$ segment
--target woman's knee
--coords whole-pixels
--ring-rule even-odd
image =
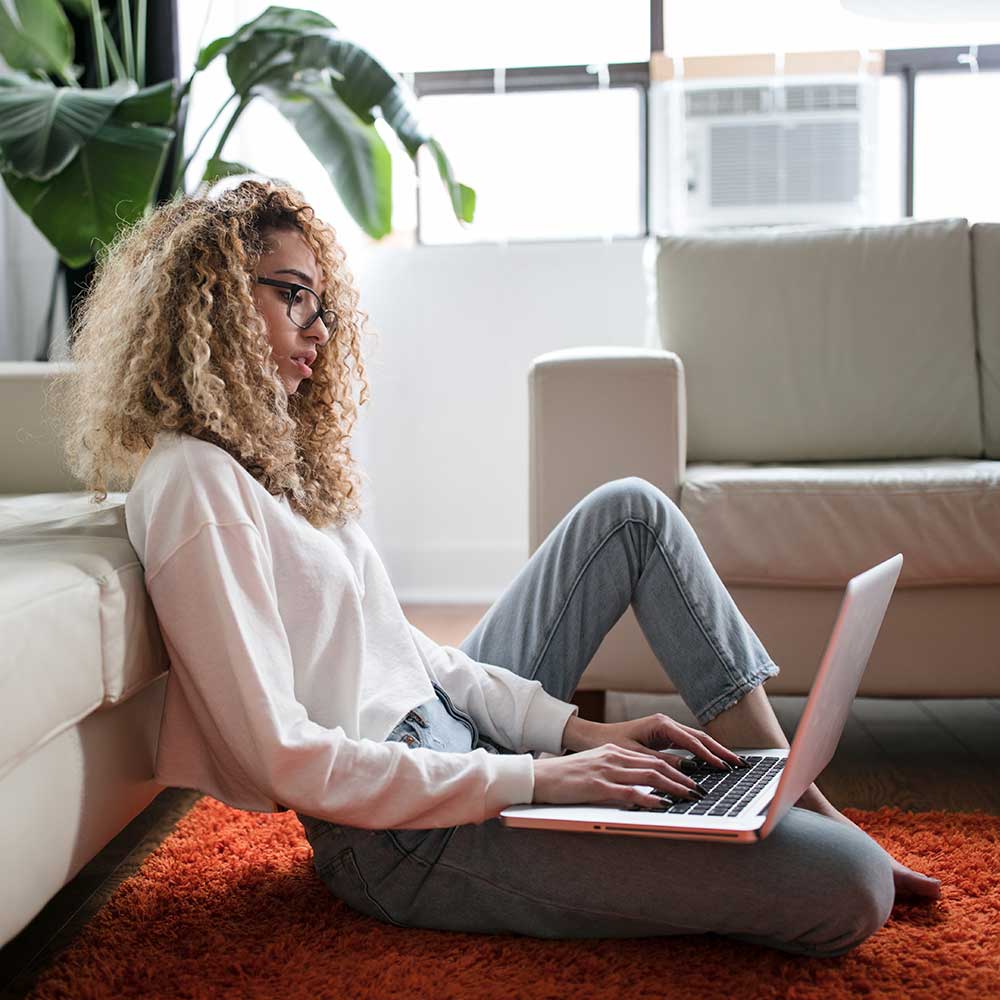
[[[820,957],[837,957],[855,948],[883,927],[890,915],[895,895],[891,857],[868,835],[839,821],[827,818],[829,828],[819,850],[824,851],[823,875],[814,883],[816,890],[811,930],[796,942],[808,954]]]
[[[603,508],[608,507],[625,516],[639,517],[650,520],[654,518],[657,511],[676,507],[674,501],[656,486],[643,478],[636,476],[629,476],[605,482],[593,490],[584,500]]]

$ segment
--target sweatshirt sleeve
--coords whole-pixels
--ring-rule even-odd
[[[319,819],[369,829],[441,827],[486,821],[508,805],[532,802],[534,789],[533,759],[529,754],[494,755],[482,748],[466,753],[441,752],[398,742],[348,738],[342,727],[328,728],[313,722],[295,695],[290,645],[279,610],[269,555],[255,526],[246,522],[229,524],[208,523],[179,547],[147,578],[146,585],[171,657],[172,682],[181,684],[209,741],[221,744],[255,787],[275,801]]]
[[[423,659],[437,683],[447,692],[458,708],[468,713],[487,737],[517,752],[542,751],[558,755],[563,753],[563,731],[570,717],[580,714],[578,706],[561,700],[548,693],[539,681],[525,678],[505,667],[476,661],[458,648],[438,644],[411,623],[411,631]]]

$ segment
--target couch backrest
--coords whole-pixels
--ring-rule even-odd
[[[4,361],[0,363],[0,494],[17,494],[82,491],[85,487],[71,475],[65,465],[60,434],[47,404],[51,379],[57,373],[66,369],[71,362]]]
[[[1000,223],[976,223],[971,228],[974,283],[974,294],[976,309],[976,330],[983,415],[985,458],[1000,459]]]
[[[659,237],[652,259],[657,328],[662,346],[680,355],[686,373],[688,461],[809,461],[948,456],[980,457],[983,447],[973,314],[969,222],[957,218],[854,227],[784,226]]]

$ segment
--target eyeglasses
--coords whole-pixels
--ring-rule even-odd
[[[316,319],[321,316],[324,324],[332,335],[336,328],[336,315],[333,310],[324,308],[321,299],[315,291],[305,285],[256,275],[256,281],[261,284],[269,285],[286,289],[289,293],[286,298],[288,318],[301,329],[307,329],[312,326]]]

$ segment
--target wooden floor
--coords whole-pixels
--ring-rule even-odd
[[[983,811],[1000,816],[1000,699],[897,700],[857,698],[835,756],[816,784],[838,808],[876,809],[884,804],[911,810]],[[168,788],[48,903],[36,918],[0,951],[0,1000],[26,997],[35,978],[72,939],[126,878],[135,872],[201,795],[196,792]],[[487,607],[407,605],[403,608],[410,621],[439,643],[457,646],[483,614]],[[620,721],[661,711],[689,725],[696,722],[678,695],[641,695],[609,691],[606,699],[605,721]],[[805,697],[775,696],[770,700],[789,741],[793,737],[805,703]]]

